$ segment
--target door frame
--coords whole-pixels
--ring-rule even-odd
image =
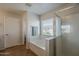
[[[4,39],[5,31],[5,15],[3,18],[3,25],[4,23],[3,31],[3,35],[4,45],[4,49],[6,49],[6,40]]]

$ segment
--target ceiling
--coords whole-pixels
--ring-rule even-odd
[[[61,3],[26,3],[28,4],[22,3],[0,3],[0,8],[10,11],[29,11],[37,14],[40,15],[47,12],[51,10],[53,10],[58,7],[62,5]]]

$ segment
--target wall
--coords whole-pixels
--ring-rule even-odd
[[[29,44],[28,46],[30,39],[31,41],[32,35],[31,37],[32,33],[31,35],[32,31],[31,33],[31,27],[34,26],[38,27],[38,33],[37,37],[40,33],[40,25],[39,16],[36,14],[29,12],[27,12],[27,13],[26,26],[26,31],[27,29],[26,34],[27,42],[26,40],[27,45],[26,43],[28,49],[29,46]]]
[[[27,22],[28,24],[27,19],[27,12],[25,11],[22,15],[22,22],[21,20],[22,24],[21,22],[22,30],[22,43],[24,46],[24,41],[26,36],[27,30]]]

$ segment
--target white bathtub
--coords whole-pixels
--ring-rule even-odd
[[[36,53],[37,55],[39,55],[39,56],[54,55],[54,48],[53,48],[54,46],[53,45],[55,44],[53,43],[53,37],[50,38],[46,38],[46,37],[37,37],[37,38],[31,38],[31,40],[30,40],[30,46],[29,46],[30,48],[34,53]],[[49,51],[49,50],[52,50],[52,51]],[[51,47],[52,46],[52,47]],[[51,49],[50,48],[51,48]],[[51,53],[50,53],[51,52]]]

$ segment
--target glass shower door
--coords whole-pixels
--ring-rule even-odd
[[[56,34],[55,32],[56,36],[56,46],[55,44],[56,48],[56,55],[59,55],[57,56],[62,55],[62,33],[61,24],[62,26],[61,21],[61,17],[57,16],[56,17]]]

